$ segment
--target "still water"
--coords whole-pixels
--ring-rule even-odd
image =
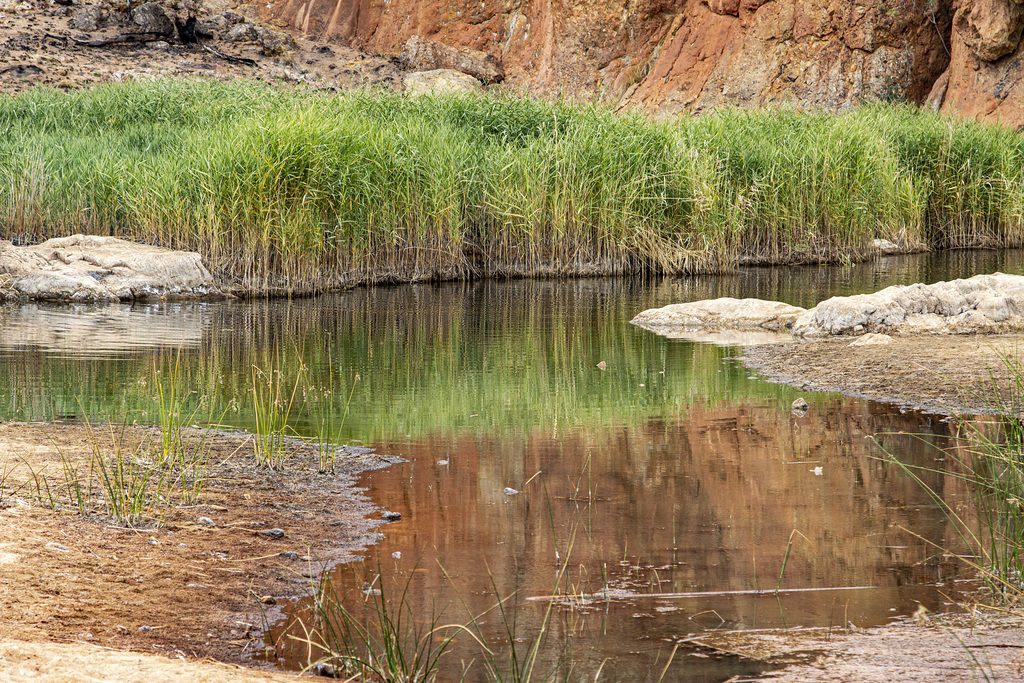
[[[853,267],[752,269],[724,277],[458,283],[359,289],[313,300],[200,304],[58,307],[30,305],[0,308],[0,418],[30,420],[122,416],[142,422],[154,420],[154,380],[179,358],[184,379],[222,423],[249,428],[253,367],[317,388],[294,412],[294,428],[311,435],[314,414],[325,409],[346,415],[342,439],[406,458],[406,463],[362,477],[369,497],[403,519],[381,527],[382,538],[359,567],[341,566],[332,575],[336,586],[358,604],[362,582],[380,571],[386,587],[408,585],[408,603],[419,621],[462,622],[479,615],[480,636],[504,663],[510,628],[494,608],[499,599],[514,624],[511,638],[524,654],[543,633],[538,674],[562,664],[561,679],[658,680],[676,644],[711,630],[878,625],[914,612],[919,604],[943,612],[959,568],[925,542],[956,543],[944,517],[920,486],[882,458],[887,451],[910,463],[941,471],[949,426],[935,417],[832,394],[810,394],[760,380],[735,362],[736,348],[659,337],[627,324],[639,310],[670,303],[723,296],[767,298],[807,306],[829,296],[873,291],[891,284],[950,279],[991,271],[1024,272],[1022,252],[959,252],[885,259]],[[761,670],[759,666],[685,645],[677,651],[664,680],[713,681]],[[477,642],[460,636],[447,657],[444,679],[488,680]],[[926,482],[950,501],[968,495],[953,480],[934,473]],[[789,404],[802,395],[811,406],[803,417],[791,415]],[[751,593],[779,586],[778,596]],[[303,664],[293,652],[285,666]],[[549,595],[563,596],[549,611]]]

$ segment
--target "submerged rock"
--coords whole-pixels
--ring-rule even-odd
[[[672,305],[640,313],[632,322],[646,329],[670,336],[677,332],[702,329],[765,330],[786,331],[796,336],[813,337],[877,334],[861,343],[866,344],[890,343],[886,335],[995,333],[1024,330],[1024,276],[997,273],[928,285],[892,286],[872,294],[831,298],[808,310],[781,303],[752,299],[739,300],[727,298]]]
[[[8,241],[0,241],[0,273],[6,281],[0,294],[4,297],[68,301],[108,301],[222,296],[198,253],[177,251],[104,236],[75,235],[68,237],[51,239],[37,245],[19,247]]]

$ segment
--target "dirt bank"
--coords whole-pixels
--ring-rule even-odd
[[[80,662],[111,653],[88,645],[188,659],[207,658],[250,665],[266,654],[261,627],[276,615],[280,601],[300,595],[323,567],[352,558],[376,537],[373,507],[353,486],[353,474],[391,463],[387,457],[361,453],[340,457],[337,475],[318,475],[312,449],[297,450],[283,471],[253,468],[252,444],[245,434],[217,434],[213,441],[208,483],[200,506],[169,506],[162,524],[134,529],[122,528],[99,516],[84,517],[65,507],[55,511],[47,502],[67,495],[59,450],[71,463],[86,463],[94,443],[108,449],[119,440],[81,426],[8,424],[0,424],[0,510],[0,587],[4,596],[0,609],[5,638],[23,641],[78,643],[84,645],[66,655]],[[17,671],[54,671],[52,662],[63,660],[62,649],[50,651],[7,642],[0,645],[0,681],[18,677]],[[259,532],[283,529],[283,538],[272,538]],[[219,668],[208,673],[212,681],[229,670]],[[105,672],[96,679],[128,680]],[[129,430],[132,439],[146,436],[145,430]],[[182,668],[184,678],[198,674]]]
[[[914,620],[886,627],[850,632],[843,629],[799,629],[779,631],[717,633],[686,644],[702,648],[710,656],[738,656],[772,665],[794,663],[759,679],[791,683],[832,682],[924,683],[967,681],[1021,680],[1024,648],[1024,619],[990,613],[984,614],[931,616],[923,614]]]
[[[800,341],[751,347],[743,352],[743,364],[764,374],[770,381],[788,384],[812,391],[837,391],[848,395],[891,403],[928,412],[947,414],[991,412],[985,401],[993,385],[1005,395],[1010,385],[1010,374],[1003,359],[1024,349],[1024,335],[923,335],[895,338],[889,345],[849,346],[855,338],[847,337],[818,341]]]

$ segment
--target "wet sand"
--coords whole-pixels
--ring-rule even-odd
[[[1006,400],[1014,383],[1005,359],[1016,360],[1018,351],[1024,351],[1024,335],[930,335],[895,338],[891,344],[850,347],[851,337],[816,341],[799,341],[750,347],[744,351],[742,358],[745,365],[760,372],[770,381],[792,385],[810,391],[836,391],[847,395],[899,405],[927,412],[949,415],[992,413],[994,395]]]

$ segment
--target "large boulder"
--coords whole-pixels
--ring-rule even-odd
[[[131,20],[132,29],[140,32],[167,35],[175,30],[174,24],[163,7],[155,2],[148,2],[134,9]]]
[[[453,47],[437,41],[427,39],[420,36],[412,36],[406,43],[404,51],[399,58],[405,68],[418,71],[430,71],[440,69],[449,69],[467,74],[485,83],[495,83],[504,80],[504,70],[496,58],[482,51],[466,48]]]
[[[467,74],[449,69],[437,69],[435,70],[411,73],[402,78],[406,93],[410,95],[473,95],[483,93],[482,84],[475,78]]]
[[[3,293],[9,298],[72,301],[104,301],[212,297],[221,296],[210,273],[203,265],[198,253],[178,251],[131,242],[111,237],[76,235],[68,237],[51,239],[38,245],[18,247],[7,241],[0,241],[0,276],[4,281]]]

